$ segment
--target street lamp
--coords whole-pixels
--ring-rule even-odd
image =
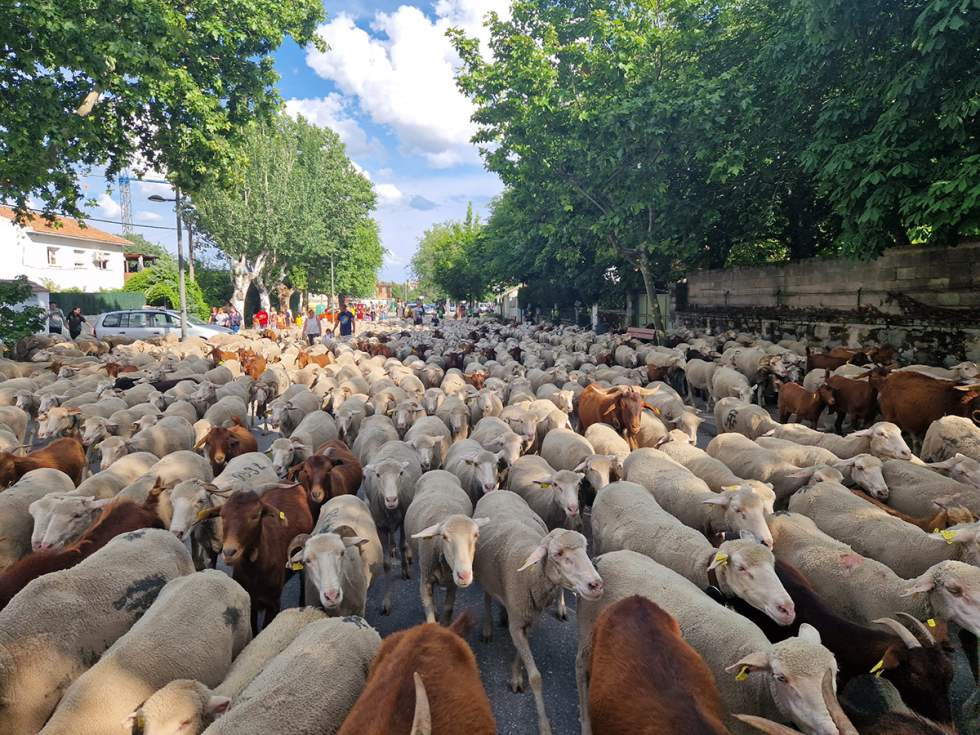
[[[187,340],[187,312],[186,291],[184,271],[184,260],[182,238],[180,203],[180,189],[175,189],[175,198],[166,198],[157,194],[152,195],[147,198],[156,203],[164,203],[173,202],[175,206],[177,225],[178,280],[181,324],[181,341]]]

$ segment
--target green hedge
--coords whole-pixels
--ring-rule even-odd
[[[94,315],[110,311],[134,309],[140,309],[147,303],[143,293],[120,291],[107,291],[96,293],[68,292],[50,292],[50,300],[58,304],[65,314],[75,307],[80,307],[83,314]]]

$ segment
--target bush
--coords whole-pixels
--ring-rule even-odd
[[[25,275],[10,281],[0,281],[0,340],[8,344],[12,344],[23,337],[33,334],[44,328],[47,318],[43,309],[36,306],[17,306],[32,298],[32,289]]]
[[[176,263],[171,262],[160,262],[131,276],[124,286],[124,291],[142,293],[149,305],[162,306],[173,309],[179,309],[179,289]],[[209,317],[210,310],[199,285],[185,273],[187,303],[188,313],[205,320]]]

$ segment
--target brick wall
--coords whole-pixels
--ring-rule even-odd
[[[793,263],[696,272],[688,276],[688,303],[691,308],[720,307],[762,307],[783,306],[795,309],[821,308],[846,311],[870,307],[889,313],[899,313],[898,305],[885,303],[888,292],[898,292],[931,306],[950,307],[980,307],[980,241],[952,248],[914,248],[892,249],[874,261],[836,260],[810,260]]]

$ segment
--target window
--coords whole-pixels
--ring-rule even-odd
[[[122,318],[124,314],[117,312],[107,314],[102,323],[103,328],[117,328],[121,326]]]
[[[168,328],[174,326],[174,321],[170,315],[165,313],[157,313],[155,314],[150,314],[150,326],[157,328]]]
[[[100,270],[107,270],[109,263],[109,253],[99,251],[93,254],[93,262],[96,268]]]
[[[57,256],[58,248],[49,246],[47,249],[47,264],[50,266],[57,266]]]
[[[74,268],[86,268],[85,254],[85,250],[74,249]]]
[[[129,312],[129,328],[147,328],[148,314],[145,312]]]

